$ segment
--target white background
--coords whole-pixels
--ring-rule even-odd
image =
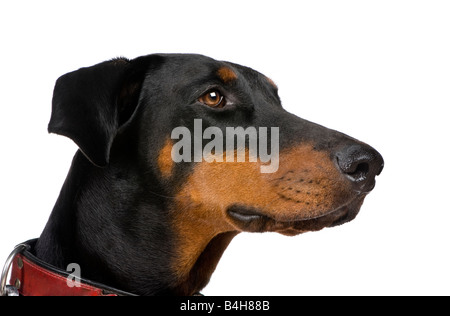
[[[449,166],[450,44],[450,6],[448,1],[229,1],[3,1],[0,5],[0,154],[0,260],[2,264],[15,244],[40,235],[59,193],[77,147],[68,139],[46,133],[50,115],[52,91],[55,80],[64,73],[118,56],[131,58],[156,52],[199,53],[252,67],[272,78],[279,86],[284,106],[299,116],[351,135],[374,146],[385,158],[385,168],[355,221],[340,227],[290,238],[274,234],[241,234],[230,245],[204,293],[208,295],[415,295],[450,294]]]

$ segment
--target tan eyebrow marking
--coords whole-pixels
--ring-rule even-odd
[[[217,70],[217,74],[221,80],[225,83],[229,83],[232,81],[238,80],[237,79],[237,74],[231,69],[225,66],[222,67]]]
[[[278,90],[278,87],[274,81],[270,78],[266,76],[266,80],[276,89]]]

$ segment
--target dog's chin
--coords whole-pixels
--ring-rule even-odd
[[[305,232],[318,231],[324,228],[338,226],[353,220],[357,215],[363,203],[365,195],[358,197],[346,204],[335,209],[313,218],[294,218],[291,220],[278,220],[271,216],[269,216],[258,210],[250,207],[239,205],[234,205],[228,208],[227,213],[228,217],[232,223],[238,230],[246,232],[277,232],[284,235],[290,236],[294,236]]]

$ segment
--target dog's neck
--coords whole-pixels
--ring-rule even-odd
[[[141,182],[134,169],[120,170],[112,168],[98,168],[92,165],[79,151],[75,157],[70,171],[50,218],[36,246],[36,255],[41,259],[62,269],[66,268],[69,263],[79,263],[82,277],[140,295],[191,295],[201,290],[208,282],[222,254],[236,233],[232,232],[207,236],[203,236],[202,240],[184,240],[182,245],[172,224],[173,220],[167,210],[170,206],[164,198],[144,192],[147,184]],[[194,251],[190,256],[179,250],[183,245]],[[181,262],[189,262],[185,269],[179,269]]]

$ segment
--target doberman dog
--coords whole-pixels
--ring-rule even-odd
[[[154,54],[133,59],[118,58],[69,73],[58,79],[54,91],[49,132],[71,138],[79,147],[66,180],[46,226],[33,250],[38,259],[64,270],[70,262],[79,264],[83,277],[138,295],[193,295],[206,286],[221,256],[233,238],[240,232],[277,232],[290,236],[343,224],[355,218],[367,194],[374,188],[376,176],[380,174],[384,164],[382,156],[370,146],[341,133],[304,120],[283,109],[275,82],[251,68],[194,54]],[[279,127],[279,168],[273,173],[261,173],[262,161],[250,162],[189,161],[175,162],[172,155],[175,142],[171,132],[182,125],[193,132],[195,119],[202,119],[202,131],[213,126],[225,132],[227,127]]]

